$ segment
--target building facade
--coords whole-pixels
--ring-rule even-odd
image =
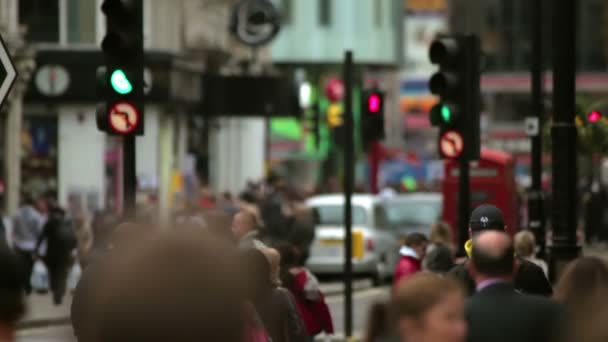
[[[25,40],[35,51],[35,67],[24,94],[20,150],[21,190],[38,194],[56,190],[60,204],[68,207],[86,205],[92,210],[121,208],[122,188],[122,145],[119,138],[107,136],[96,128],[95,114],[97,102],[95,71],[103,62],[100,44],[105,32],[105,20],[100,8],[103,0],[0,0],[0,8],[11,14],[0,17],[3,25],[26,29]],[[218,168],[217,163],[209,167],[210,155],[242,153],[243,147],[227,152],[207,139],[207,135],[221,136],[235,134],[231,129],[215,129],[216,125],[199,112],[203,72],[214,72],[247,54],[231,40],[227,29],[232,1],[206,0],[144,0],[144,31],[146,82],[145,134],[137,139],[137,156],[138,200],[142,203],[159,204],[162,213],[167,213],[178,197],[176,193],[198,194],[198,176],[211,173],[207,169]],[[242,179],[263,174],[263,155],[257,153],[261,160],[251,174],[243,172]],[[242,145],[248,146],[264,140],[254,136]],[[232,184],[225,180],[228,188],[244,182],[239,179]],[[225,170],[219,169],[214,174],[226,175]],[[248,127],[239,127],[240,132],[249,132]],[[205,164],[201,173],[199,164]]]
[[[399,120],[397,96],[398,90],[398,65],[400,58],[399,28],[401,19],[395,9],[400,7],[401,1],[389,0],[361,1],[341,0],[278,0],[274,2],[281,8],[283,23],[280,34],[271,46],[272,61],[279,69],[292,73],[301,81],[308,81],[312,86],[313,104],[320,112],[320,141],[315,144],[311,124],[313,109],[307,110],[302,119],[272,119],[270,135],[270,161],[277,167],[281,166],[298,175],[299,181],[309,186],[332,175],[340,174],[340,165],[327,165],[329,161],[340,159],[340,141],[336,139],[336,131],[327,126],[327,113],[331,104],[325,89],[332,80],[342,80],[342,64],[346,50],[352,50],[356,69],[354,101],[360,100],[361,89],[377,86],[385,92],[386,144],[399,147],[403,142],[400,131],[395,131],[395,121]],[[365,152],[357,138],[357,148],[360,161],[357,176],[359,182],[366,183],[365,170]],[[360,113],[359,101],[353,107],[356,123]]]

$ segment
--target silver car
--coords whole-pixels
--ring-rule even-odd
[[[431,225],[441,219],[443,204],[442,194],[438,193],[407,193],[409,194],[398,195],[386,201],[385,206],[387,221],[392,230],[401,241],[409,234],[416,232],[421,233],[428,237],[430,232]]]
[[[377,196],[365,194],[357,194],[352,197],[353,273],[372,277],[376,284],[381,282],[392,276],[398,260],[399,242],[387,223],[384,205],[385,201]],[[344,221],[344,199],[342,194],[314,196],[306,203],[316,211],[318,221],[315,231],[315,239],[312,245],[307,265],[312,272],[318,274],[342,274],[344,265],[344,238],[345,234]]]

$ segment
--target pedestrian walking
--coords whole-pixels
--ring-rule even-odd
[[[37,252],[44,241],[47,246],[45,256],[39,255],[37,257],[42,258],[47,268],[49,275],[50,288],[53,296],[53,301],[55,305],[60,305],[63,301],[64,296],[66,292],[66,285],[68,274],[74,261],[73,256],[73,252],[77,246],[77,240],[73,221],[67,218],[65,212],[54,200],[51,195],[46,198],[48,211],[48,215],[47,220],[43,227],[43,230],[38,239],[36,247]]]
[[[13,219],[12,244],[15,252],[19,259],[23,269],[22,276],[22,281],[26,294],[30,294],[32,290],[30,279],[36,255],[37,242],[42,230],[44,224],[46,220],[42,213],[44,209],[42,202],[35,203],[32,197],[27,194],[23,196],[23,205],[17,211]]]
[[[276,260],[278,254],[276,250],[266,249],[259,250],[254,248],[251,248],[243,252],[242,259],[244,263],[247,275],[246,278],[250,280],[249,297],[269,334],[273,342],[306,342],[306,337],[304,327],[292,297],[288,290],[276,286],[276,278],[272,275],[278,272],[272,269],[279,266],[273,261],[271,266],[270,260]]]
[[[401,248],[399,252],[400,256],[394,275],[394,288],[396,289],[400,282],[410,277],[422,269],[422,260],[424,259],[428,243],[428,239],[424,234],[418,233],[411,233],[406,237],[404,245]]]
[[[608,296],[608,266],[605,261],[597,257],[581,257],[570,263],[563,272],[556,287],[554,298],[565,306],[566,314],[566,321],[569,326],[567,337],[571,341],[580,341],[591,342],[608,340],[608,329],[604,326],[607,319],[606,300]]]
[[[259,238],[258,226],[255,215],[251,211],[245,210],[240,210],[234,217],[232,223],[232,231],[234,236],[238,243],[238,247],[242,249],[253,248],[263,249],[267,247]]]
[[[509,342],[513,341],[524,342],[555,342],[561,335],[559,329],[561,311],[558,304],[544,297],[518,293],[513,283],[516,264],[512,239],[505,232],[497,231],[484,231],[474,237],[471,258],[468,266],[476,285],[476,292],[466,303],[466,315],[468,323],[468,342]]]
[[[10,249],[5,241],[0,241],[0,336],[0,341],[7,342],[11,342],[15,341],[15,327],[25,313],[25,305],[23,279],[22,273],[23,269],[19,260]]]
[[[450,271],[454,265],[454,257],[453,236],[451,228],[447,223],[443,222],[433,223],[429,236],[429,243],[423,263],[423,268],[432,272],[439,273],[446,273]]]
[[[298,264],[298,255],[296,252],[296,247],[286,243],[276,246],[281,256],[281,283],[290,291],[294,298],[301,318],[304,324],[309,341],[313,341],[315,336],[321,333],[325,333],[329,335],[334,333],[333,322],[329,308],[325,300],[325,297],[320,288],[318,279],[305,267]]]
[[[553,291],[552,287],[547,278],[540,267],[535,264],[520,257],[516,257],[516,272],[514,276],[513,285],[520,292],[545,296],[551,296]],[[489,204],[484,204],[479,206],[472,212],[469,223],[469,235],[471,239],[467,241],[464,247],[468,257],[470,258],[473,248],[473,238],[480,233],[487,231],[495,231],[504,232],[506,229],[502,213],[497,207]],[[469,272],[469,260],[465,258],[465,261],[453,267],[448,274],[462,282],[469,295],[474,295],[476,286],[473,278]]]
[[[450,278],[427,272],[422,272],[412,276],[406,281],[399,283],[394,296],[392,305],[397,321],[397,326],[402,342],[416,341],[421,342],[461,342],[465,340],[467,330],[464,313],[464,291],[458,282]]]
[[[534,235],[528,230],[518,232],[515,236],[515,251],[517,256],[523,259],[535,264],[541,268],[546,277],[548,277],[548,268],[547,263],[543,260],[535,256],[536,250],[536,241]]]

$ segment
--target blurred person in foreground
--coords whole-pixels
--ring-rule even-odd
[[[175,229],[171,231],[146,232],[146,236],[139,239],[137,246],[120,250],[116,263],[104,271],[104,286],[95,294],[103,304],[98,306],[99,314],[93,322],[97,342],[198,342],[205,341],[244,342],[245,335],[244,284],[248,283],[248,279],[243,279],[238,256],[234,247],[207,232],[185,229]]]
[[[553,289],[547,278],[539,266],[518,256],[515,260],[516,264],[515,273],[513,283],[516,290],[525,293],[546,296],[551,296]],[[472,212],[469,223],[469,235],[471,239],[467,241],[464,247],[468,257],[470,258],[473,248],[473,238],[484,231],[492,231],[505,232],[506,230],[502,213],[497,207],[489,204],[484,204],[479,206]],[[468,259],[461,263],[456,265],[450,270],[449,275],[454,277],[462,282],[469,295],[475,294],[476,284],[470,272],[469,261]]]
[[[450,271],[454,265],[454,255],[453,236],[451,228],[446,222],[437,222],[432,225],[429,237],[430,244],[427,249],[426,256],[423,261],[423,265],[424,269],[437,273],[446,273]]]
[[[299,265],[298,260],[297,248],[287,243],[276,246],[281,256],[280,276],[283,286],[289,290],[293,296],[297,305],[298,310],[303,322],[310,341],[314,340],[315,336],[323,332],[330,335],[334,333],[333,323],[330,311],[323,294],[320,288],[318,279],[305,267]]]
[[[15,327],[17,323],[23,316],[25,312],[25,306],[24,289],[22,281],[22,268],[18,259],[13,253],[4,241],[0,241],[0,335],[0,341],[5,342],[10,342],[15,341]]]
[[[280,258],[277,250],[266,248],[260,250],[252,248],[243,252],[241,256],[245,271],[246,277],[250,282],[248,290],[248,296],[273,342],[303,342],[307,340],[304,328],[293,298],[288,290],[277,286],[280,282],[278,278]]]
[[[466,315],[468,323],[468,342],[504,341],[533,342],[554,342],[560,334],[558,333],[560,314],[560,309],[559,305],[547,298],[519,293],[513,285],[514,273],[516,266],[512,239],[505,232],[495,231],[484,231],[474,237],[471,259],[468,265],[471,274],[476,284],[476,294],[470,297],[466,305]]]
[[[99,313],[98,307],[103,305],[102,297],[98,295],[108,280],[112,267],[122,262],[120,258],[121,252],[139,246],[148,234],[152,234],[155,231],[133,223],[126,222],[118,225],[118,221],[108,220],[105,224],[117,224],[116,227],[106,227],[107,232],[99,246],[95,257],[90,259],[89,263],[83,272],[74,292],[71,307],[71,321],[75,336],[81,342],[97,341],[96,323]]]
[[[543,271],[546,277],[548,277],[548,268],[547,263],[543,260],[535,257],[536,249],[536,241],[533,233],[528,230],[524,230],[517,233],[514,238],[515,244],[515,249],[516,255],[523,259],[533,263],[540,267]]]
[[[396,290],[392,305],[397,322],[398,331],[403,342],[463,342],[465,338],[467,329],[464,314],[464,292],[459,283],[452,279],[428,272],[422,272],[412,276],[407,281],[401,282]]]
[[[256,218],[254,213],[245,209],[241,210],[234,216],[231,229],[240,249],[244,249],[253,248],[262,249],[267,247],[259,238],[258,226]]]
[[[400,256],[394,275],[394,288],[397,288],[400,282],[410,277],[416,273],[422,271],[422,260],[424,259],[428,243],[428,239],[422,233],[411,233],[406,237],[404,245],[401,248],[399,252]]]
[[[608,297],[608,266],[605,261],[597,257],[581,257],[570,263],[563,272],[557,285],[554,296],[556,300],[564,305],[570,327],[568,340],[573,341],[595,342],[608,341],[608,328],[605,324],[608,320],[608,312],[606,304]]]

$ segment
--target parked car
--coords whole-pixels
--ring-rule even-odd
[[[416,232],[425,234],[428,238],[430,231],[431,225],[441,219],[443,202],[441,193],[410,193],[399,195],[391,198],[386,201],[385,206],[386,217],[387,223],[400,241],[404,239],[406,235]]]
[[[392,276],[398,260],[399,243],[394,234],[386,224],[385,201],[379,197],[369,194],[356,194],[352,197],[353,269],[354,274],[370,276],[377,285]],[[344,261],[344,239],[345,235],[344,218],[344,198],[342,194],[311,197],[306,204],[315,210],[318,221],[315,228],[315,237],[307,265],[313,273],[324,275],[335,275],[343,273]]]

